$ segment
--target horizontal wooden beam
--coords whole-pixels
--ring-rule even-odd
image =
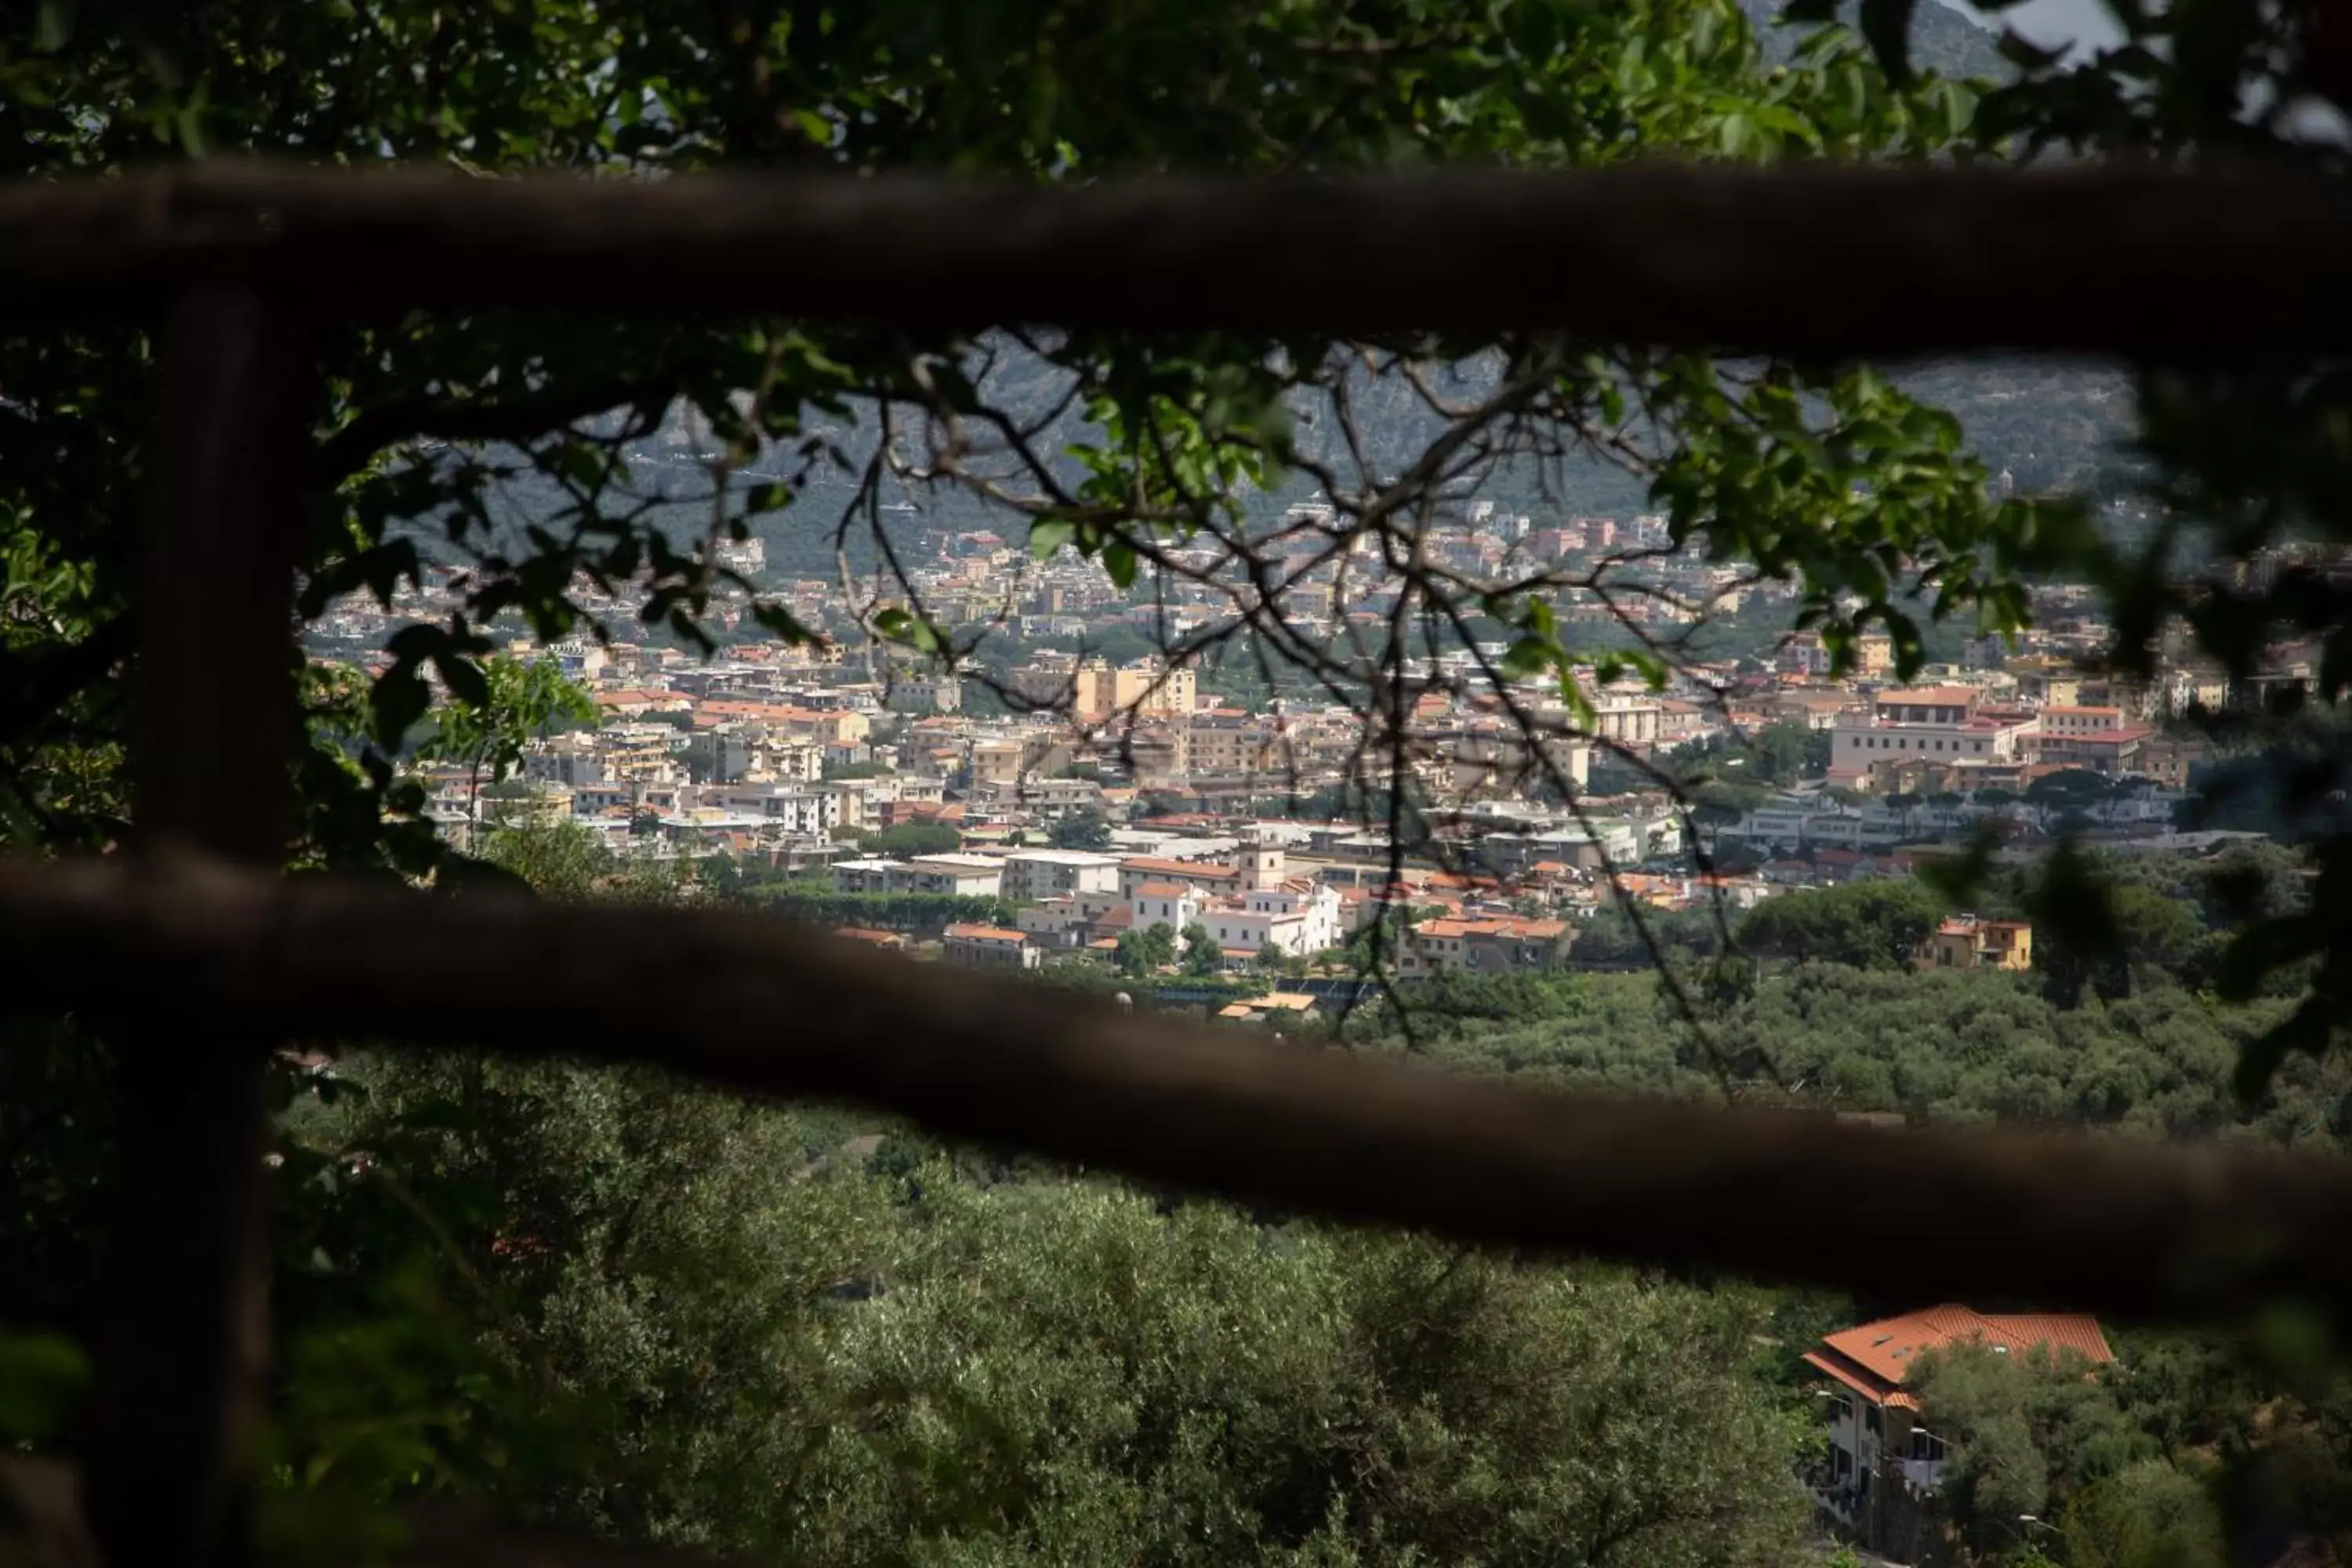
[[[2137,1320],[2226,1320],[2282,1297],[2352,1307],[2352,1167],[2336,1161],[2123,1140],[1967,1130],[1896,1132],[1797,1111],[1739,1110],[1555,1093],[1118,1011],[1095,999],[878,954],[769,920],[719,912],[550,907],[510,896],[428,897],[379,885],[272,878],[184,858],[152,870],[111,862],[0,869],[0,995],[9,1005],[155,1010],[179,1021],[225,1008],[243,1028],[399,1045],[482,1044],[513,1055],[653,1063],[736,1091],[845,1100],[916,1119],[940,1132],[1304,1213],[1412,1226],[1466,1240],[1840,1289],[1878,1298],[2024,1300]],[[187,1049],[226,1030],[182,1028]]]
[[[208,274],[253,279],[347,316],[415,309],[765,312],[939,327],[1007,323],[1258,331],[1563,329],[1595,341],[1762,351],[1824,360],[2005,349],[2195,361],[2352,349],[2352,205],[2345,181],[2284,166],[2194,170],[2107,164],[2042,172],[1919,167],[1743,169],[1654,165],[1552,175],[1473,171],[1346,180],[1171,179],[1046,188],[831,176],[489,179],[410,169],[364,174],[208,161],[103,181],[0,186],[0,310],[19,329],[141,309],[167,281]]]

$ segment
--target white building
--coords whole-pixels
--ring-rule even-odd
[[[856,893],[909,893],[976,897],[999,897],[1002,889],[1002,863],[994,858],[972,854],[944,853],[906,860],[875,858],[855,858],[835,862],[831,869],[835,891]]]
[[[1184,883],[1154,881],[1137,884],[1129,897],[1132,929],[1142,931],[1156,924],[1166,923],[1180,932],[1198,920],[1202,908],[1200,892]]]
[[[917,893],[979,897],[998,897],[1003,892],[1003,863],[996,858],[975,854],[950,852],[911,858],[905,867],[903,890]]]
[[[1116,856],[1088,851],[1051,848],[1023,848],[1011,851],[1003,858],[1003,889],[1005,897],[1024,900],[1037,900],[1062,895],[1115,892],[1118,889],[1120,859]]]
[[[740,784],[701,788],[696,796],[702,805],[749,814],[760,818],[763,826],[775,826],[793,836],[822,837],[843,823],[841,792],[814,789],[801,784]]]
[[[1950,687],[1887,691],[1878,695],[1869,708],[1839,713],[1834,728],[1828,777],[1832,784],[1854,784],[1867,780],[1873,768],[1884,763],[1921,761],[1949,766],[2005,766],[2021,761],[2038,728],[2032,718],[1979,712],[1979,694],[1968,687]]]
[[[1270,944],[1289,956],[1309,956],[1340,945],[1346,935],[1342,900],[1335,888],[1303,879],[1294,879],[1274,888],[1251,889],[1239,904],[1213,906],[1202,910],[1199,918],[1221,949],[1253,954]]]

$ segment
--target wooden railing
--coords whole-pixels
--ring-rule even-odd
[[[2216,1321],[2282,1296],[2352,1306],[2352,1175],[2334,1163],[1991,1131],[1887,1132],[1789,1111],[1727,1111],[1543,1093],[1223,1036],[934,968],[911,985],[898,962],[749,918],[437,900],[278,876],[291,819],[289,627],[320,321],[414,309],[725,310],[927,322],[1378,330],[1551,328],[1599,339],[1836,358],[2004,347],[2184,362],[2352,348],[2352,209],[2340,184],[2301,173],[1631,172],[1239,185],[1196,181],[1049,193],[858,181],[516,182],[226,167],[0,190],[0,314],[12,331],[146,315],[163,331],[165,398],[141,622],[135,859],[0,873],[8,1005],[77,1008],[108,1026],[121,1058],[121,1191],[84,1472],[87,1517],[110,1562],[229,1563],[244,1555],[246,1463],[264,1405],[266,1063],[274,1046],[322,1016],[363,1017],[372,1040],[630,1057],[751,1093],[838,1096],[917,1117],[942,1131],[1311,1213],[1414,1226],[1458,1237],[1930,1299],[1992,1290],[2127,1318]],[[608,955],[677,985],[614,993]]]

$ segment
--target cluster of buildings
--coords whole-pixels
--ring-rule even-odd
[[[1819,637],[1783,636],[1753,658],[1685,665],[1659,687],[1598,674],[1507,676],[1507,646],[1466,643],[1406,661],[1374,713],[1320,691],[1244,700],[1221,669],[1194,660],[1083,652],[1147,630],[1156,647],[1198,633],[1232,607],[1210,585],[1172,578],[1149,596],[1119,592],[1097,564],[1064,551],[1043,560],[984,530],[933,531],[903,564],[913,594],[937,620],[993,619],[1007,651],[949,676],[852,635],[870,611],[818,579],[760,581],[759,591],[829,639],[794,644],[742,634],[714,656],[650,641],[516,643],[512,657],[552,660],[592,696],[601,722],[532,742],[514,778],[425,766],[431,815],[456,838],[521,815],[570,819],[637,856],[706,857],[853,893],[993,900],[999,918],[922,931],[959,963],[1029,967],[1055,955],[1111,952],[1130,931],[1205,931],[1225,964],[1328,955],[1398,903],[1415,912],[1388,956],[1404,978],[1560,964],[1585,921],[1623,898],[1666,909],[1744,907],[1797,887],[1911,873],[1917,861],[1994,827],[2025,851],[2044,835],[2084,830],[2126,847],[2193,847],[2171,825],[2200,747],[2172,721],[2193,708],[2246,702],[2315,672],[2309,650],[2273,648],[2256,680],[2231,682],[2172,649],[2144,679],[2094,672],[2087,660],[2108,638],[2079,588],[2046,587],[2023,642],[1968,644],[1960,659],[1901,683],[1884,634],[1861,635],[1851,671],[1834,677]],[[1786,624],[1772,585],[1735,584],[1699,553],[1673,550],[1658,518],[1539,523],[1491,511],[1432,535],[1431,550],[1467,570],[1624,552],[1640,559],[1656,616],[1757,598],[1767,620]],[[1313,507],[1292,510],[1268,548],[1298,553],[1287,625],[1332,647],[1392,611],[1377,572],[1344,587],[1348,555]],[[1691,816],[1641,770],[1721,742],[1732,783],[1744,743],[1763,731],[1804,736],[1811,765],[1746,794],[1736,812]],[[396,623],[444,615],[462,599],[455,574],[433,568],[386,607],[347,603],[320,624],[318,653],[367,665]],[[2031,935],[1974,921],[1923,946],[1923,966],[2029,968]],[[1380,815],[1361,813],[1365,781],[1387,778],[1391,745],[1399,744],[1415,819],[1401,858]],[[724,546],[726,573],[758,580],[767,559],[755,540]],[[586,607],[625,624],[632,590],[582,590]],[[719,584],[712,621],[746,626],[741,586]],[[923,826],[926,854],[893,848],[895,829]],[[2055,775],[2095,781],[2091,789],[2044,786]]]

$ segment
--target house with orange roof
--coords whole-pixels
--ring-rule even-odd
[[[1986,969],[2021,971],[2031,970],[2032,929],[2029,921],[1990,920],[1965,913],[1945,919],[1913,952],[1912,967],[1920,972],[1941,969]]]
[[[979,924],[959,923],[948,925],[943,934],[943,955],[948,964],[974,970],[1035,968],[1043,959],[1040,950],[1028,942],[1026,934],[1021,931]]]
[[[1397,972],[1402,979],[1418,979],[1452,972],[1496,973],[1549,970],[1560,964],[1571,939],[1571,928],[1566,920],[1508,917],[1480,919],[1438,917],[1422,920],[1406,931],[1400,945]]]
[[[2003,1356],[2046,1358],[2053,1366],[2076,1361],[2087,1367],[2109,1364],[2116,1359],[2095,1318],[2079,1313],[1990,1314],[1948,1303],[1829,1333],[1801,1359],[1827,1381],[1818,1394],[1828,1405],[1829,1461],[1814,1481],[1819,1505],[1871,1552],[1910,1555],[1919,1536],[1923,1504],[1939,1488],[1948,1454],[1917,1395],[1905,1385],[1929,1352],[1972,1346]]]
[[[1119,879],[1122,894],[1131,899],[1145,883],[1180,883],[1203,893],[1228,893],[1240,891],[1244,879],[1244,872],[1228,864],[1183,860],[1161,857],[1139,856],[1125,858],[1119,862]]]

